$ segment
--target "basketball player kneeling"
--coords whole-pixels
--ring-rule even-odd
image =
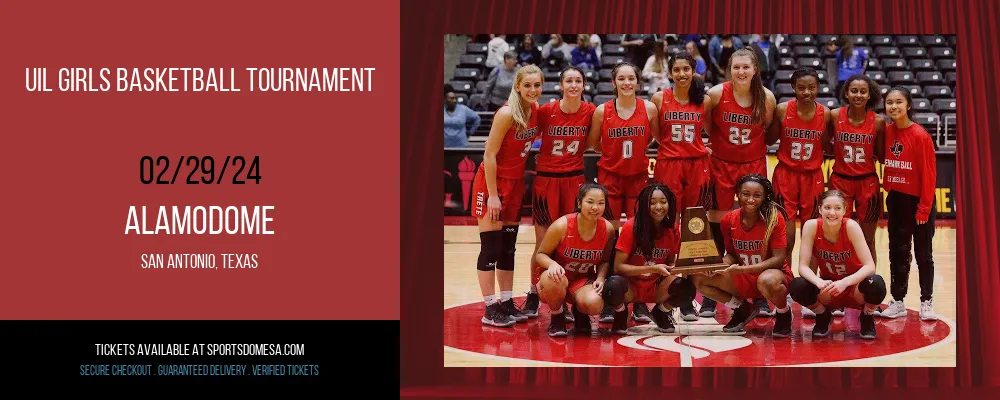
[[[799,277],[795,278],[789,287],[792,299],[818,314],[812,333],[814,337],[827,337],[831,323],[831,309],[846,307],[861,309],[860,322],[861,338],[873,340],[876,336],[874,313],[886,296],[886,285],[882,277],[875,273],[875,265],[861,226],[856,221],[844,217],[848,206],[845,196],[837,190],[829,190],[821,196],[820,217],[806,222],[802,228],[799,268]],[[820,273],[816,274],[812,268],[818,264]]]
[[[690,280],[671,273],[679,244],[679,236],[676,229],[677,201],[675,195],[663,184],[655,183],[646,187],[639,195],[635,216],[627,221],[623,227],[617,245],[615,265],[616,272],[628,278],[629,285],[622,302],[610,304],[615,311],[612,329],[614,333],[624,334],[627,328],[627,312],[624,304],[635,301],[639,304],[654,303],[652,318],[661,332],[674,333],[672,307],[690,306],[695,296],[695,288]],[[608,286],[613,284],[610,280]]]
[[[574,329],[577,334],[588,335],[592,332],[589,315],[598,315],[604,306],[604,296],[610,296],[605,289],[605,281],[608,274],[610,255],[613,249],[617,232],[611,223],[602,217],[606,207],[607,195],[606,189],[601,185],[589,183],[581,186],[576,202],[576,212],[561,217],[551,224],[535,256],[541,272],[537,290],[541,302],[547,304],[552,311],[548,334],[553,337],[567,336],[563,305],[567,302],[573,304]],[[624,297],[623,278],[614,276],[610,286],[620,288],[611,296]]]

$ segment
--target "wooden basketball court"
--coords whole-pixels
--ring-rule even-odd
[[[719,365],[776,365],[772,356],[795,352],[800,358],[787,360],[779,365],[863,366],[879,367],[904,366],[954,367],[956,363],[955,325],[956,309],[956,232],[952,221],[939,222],[933,242],[935,267],[934,310],[941,319],[935,323],[921,322],[916,316],[919,306],[918,269],[915,262],[911,268],[908,293],[904,301],[911,315],[894,320],[877,318],[879,338],[864,343],[857,335],[857,312],[850,309],[845,317],[835,318],[832,341],[814,343],[809,334],[812,323],[800,317],[798,305],[794,305],[793,338],[773,339],[769,336],[770,318],[758,318],[759,332],[751,333],[748,326],[747,343],[732,344],[732,339],[710,345],[693,343],[702,339],[697,336],[660,337],[650,336],[637,341],[636,337],[572,337],[555,340],[545,334],[548,324],[548,307],[542,304],[539,317],[516,325],[513,329],[488,327],[481,324],[482,300],[475,267],[480,249],[478,231],[474,221],[470,224],[446,224],[444,239],[445,366],[522,366],[619,365],[609,355],[622,352],[617,346],[635,347],[648,338],[647,348],[662,352],[677,352],[680,366]],[[517,245],[514,291],[515,303],[522,304],[529,284],[528,264],[534,245],[534,229],[526,218],[520,227]],[[876,234],[877,272],[889,282],[888,234],[883,221]],[[729,353],[724,359],[707,365],[700,357],[710,361],[709,353],[732,350],[741,347],[746,349]],[[524,347],[530,347],[535,354],[544,354],[545,360],[523,358],[515,355]],[[449,345],[453,336],[460,336],[465,343],[483,341],[465,349]],[[665,355],[657,355],[652,365],[674,366]],[[716,318],[723,323],[729,319],[728,311],[721,304]],[[693,324],[712,325],[717,321],[703,318]],[[793,260],[798,260],[798,243],[792,251]],[[619,355],[618,361],[629,361],[635,357]],[[888,294],[884,304],[892,299]]]

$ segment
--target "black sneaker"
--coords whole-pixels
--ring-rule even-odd
[[[514,319],[503,311],[499,302],[487,306],[485,310],[484,315],[481,320],[483,324],[498,327],[509,327],[517,323]]]
[[[514,304],[513,299],[508,299],[508,300],[501,302],[501,307],[504,312],[517,322],[522,322],[527,321],[528,317],[521,313]]]
[[[699,317],[694,308],[693,304],[689,303],[685,305],[680,307],[679,308],[681,318],[685,321],[698,321]]]
[[[551,337],[563,337],[567,336],[567,332],[565,318],[561,315],[566,313],[563,310],[563,313],[557,314],[553,314],[548,328],[548,335]]]
[[[587,336],[591,335],[592,331],[591,321],[589,315],[583,313],[578,310],[577,307],[573,306],[572,311],[575,322],[574,323],[574,334]]]
[[[701,317],[710,318],[715,316],[716,312],[716,306],[717,302],[715,300],[705,297],[704,297],[699,310],[699,316]]]
[[[660,332],[667,333],[674,333],[675,329],[672,312],[664,311],[657,304],[652,311],[652,318]]]
[[[876,339],[876,328],[875,323],[874,316],[869,314],[865,314],[862,312],[859,319],[861,328],[861,337],[864,339]]]
[[[614,320],[614,313],[610,306],[611,305],[605,305],[600,315],[599,323],[612,323]]]
[[[632,318],[637,322],[647,323],[652,322],[652,318],[650,316],[650,312],[646,304],[647,303],[637,302],[633,303],[633,307]]]
[[[614,320],[612,324],[612,333],[617,334],[623,335],[627,334],[628,322],[628,313],[626,309],[619,312],[614,312]]]
[[[789,310],[783,313],[776,313],[774,326],[772,330],[772,337],[784,338],[789,336],[791,332],[792,313],[789,308]]]
[[[828,335],[829,331],[832,321],[832,313],[830,309],[826,309],[823,313],[817,314],[816,318],[815,327],[813,328],[812,335],[815,337],[825,337]]]
[[[758,317],[769,317],[774,316],[776,310],[772,310],[767,300],[763,298],[757,298],[759,299],[754,299],[753,304],[759,308]]]
[[[723,327],[723,331],[729,333],[743,332],[745,325],[757,317],[760,310],[757,306],[746,300],[744,300],[738,308],[733,313],[732,317],[728,323]]]
[[[565,322],[568,323],[574,323],[575,321],[574,314],[570,312],[562,312],[565,317]],[[564,307],[564,310],[569,310],[573,307],[569,303],[565,303],[563,307]]]
[[[540,300],[538,294],[529,292],[527,296],[526,300],[522,308],[521,313],[529,318],[537,318],[538,314],[538,310],[540,305]]]

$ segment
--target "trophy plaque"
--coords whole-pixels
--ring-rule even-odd
[[[708,226],[707,213],[703,207],[689,207],[684,210],[680,227],[680,247],[678,251],[678,257],[672,272],[683,274],[688,274],[712,271],[730,267],[725,263],[718,251],[711,231]]]

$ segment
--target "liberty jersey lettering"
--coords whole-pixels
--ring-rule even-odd
[[[874,153],[876,134],[876,114],[872,111],[867,111],[865,120],[861,126],[855,127],[850,121],[848,115],[848,107],[841,107],[836,125],[834,136],[834,161],[833,171],[838,174],[850,176],[859,176],[875,173]]]
[[[764,240],[767,222],[763,219],[758,219],[752,229],[746,231],[741,220],[741,208],[728,212],[721,221],[721,225],[726,246],[726,253],[735,255],[741,265],[751,265],[758,264],[771,257],[774,249],[787,248],[787,239],[785,233],[786,224],[783,218],[778,218],[767,244],[768,248],[764,248]],[[787,257],[782,268],[790,270]]]
[[[681,104],[677,102],[671,89],[664,89],[662,93],[662,101],[659,113],[660,123],[659,147],[657,159],[664,160],[668,158],[689,158],[700,157],[708,154],[702,138],[703,123],[702,118],[705,105],[695,105],[691,103]]]
[[[651,138],[649,118],[646,112],[644,99],[637,98],[634,112],[629,119],[621,119],[616,111],[615,100],[610,100],[604,104],[604,119],[602,123],[601,142],[601,157],[598,163],[598,167],[616,174],[624,176],[630,176],[642,173],[648,170],[649,162],[645,152]]]
[[[634,235],[634,218],[630,218],[623,226],[615,248],[621,252],[631,254],[625,262],[630,265],[640,265],[673,264],[677,248],[679,247],[679,238],[677,234],[676,228],[665,230],[662,235],[654,240],[654,248],[650,257],[646,257],[638,247]],[[660,275],[652,274],[645,274],[638,277],[642,279],[649,278],[658,278]]]
[[[519,180],[524,178],[524,174],[527,158],[534,140],[538,133],[537,124],[537,119],[538,109],[536,104],[532,103],[532,111],[526,129],[522,131],[517,131],[516,126],[512,125],[505,135],[502,142],[496,157],[497,169],[497,177],[506,179]]]
[[[578,112],[571,114],[564,113],[559,106],[559,101],[548,103],[538,108],[538,125],[541,136],[541,143],[536,171],[559,173],[584,170],[583,156],[587,147],[587,139],[593,114],[597,107],[590,102],[582,102]]]
[[[840,280],[857,272],[863,266],[847,233],[848,218],[843,218],[836,242],[832,243],[825,238],[822,226],[824,222],[820,219],[816,219],[816,234],[813,246],[813,255],[819,264],[820,277],[829,280]]]
[[[822,135],[825,129],[824,113],[827,108],[815,102],[815,113],[809,121],[802,120],[798,114],[797,100],[791,100],[787,105],[786,113],[782,123],[782,129],[777,157],[780,163],[796,171],[811,171],[821,168],[823,160]]]
[[[758,160],[766,156],[765,129],[761,123],[753,123],[752,116],[752,107],[743,107],[738,104],[733,93],[732,81],[728,81],[723,84],[723,92],[718,105],[712,112],[713,123],[712,125],[711,140],[713,148],[713,155],[721,160],[740,163]]]

